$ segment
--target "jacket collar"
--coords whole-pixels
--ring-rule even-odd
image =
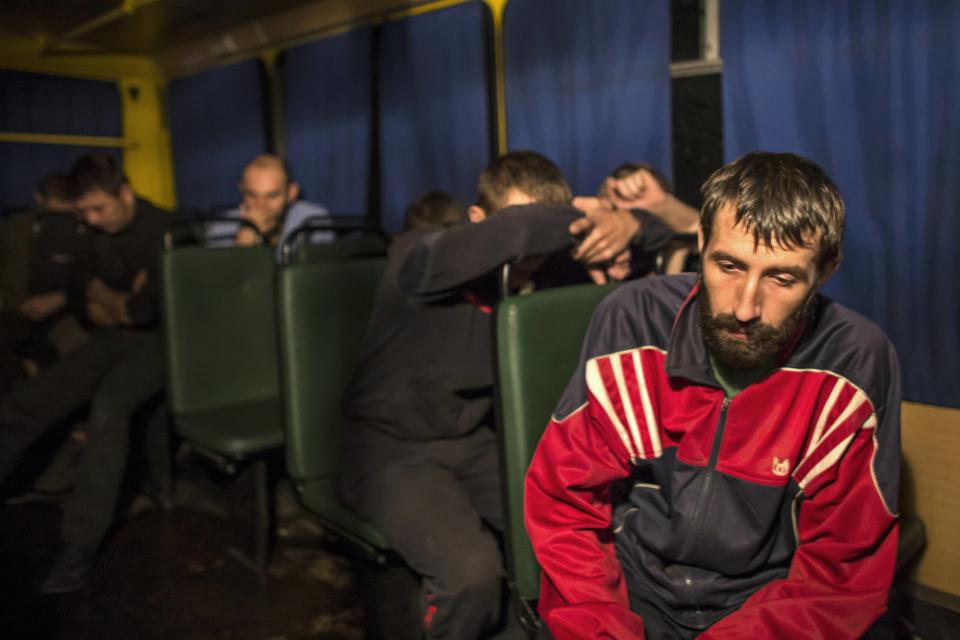
[[[698,294],[701,282],[697,280],[675,316],[672,327],[666,364],[666,370],[669,377],[679,377],[695,383],[713,387],[720,387],[712,372],[707,351],[699,321],[699,304]]]

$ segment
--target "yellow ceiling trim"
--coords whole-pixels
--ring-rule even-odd
[[[59,145],[96,147],[133,149],[137,147],[137,143],[127,139],[119,137],[94,136],[84,135],[60,134],[31,133],[10,132],[0,131],[0,142],[17,143]]]

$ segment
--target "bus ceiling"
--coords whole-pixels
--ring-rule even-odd
[[[265,48],[285,46],[409,12],[459,3],[455,0],[275,0],[268,3],[257,0],[89,0],[85,2],[63,2],[59,0],[8,3],[4,10],[0,39],[28,38],[37,55],[48,56],[78,55],[144,56],[153,58],[166,78],[186,75],[200,69],[248,57]]]

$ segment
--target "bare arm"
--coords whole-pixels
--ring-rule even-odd
[[[664,190],[658,181],[645,169],[640,169],[626,177],[618,179],[608,177],[604,184],[610,200],[618,209],[644,209],[659,217],[676,233],[695,233],[699,222],[699,214],[696,209],[678,199],[672,194]]]

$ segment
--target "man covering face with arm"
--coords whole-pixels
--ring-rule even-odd
[[[495,160],[480,176],[476,201],[467,211],[471,221],[446,228],[413,229],[395,238],[364,341],[360,364],[344,401],[350,426],[337,489],[344,501],[386,535],[391,545],[422,578],[424,637],[461,640],[488,638],[505,626],[505,576],[496,533],[503,525],[497,446],[493,416],[493,373],[490,314],[497,297],[496,269],[509,261],[515,287],[529,284],[545,253],[570,251],[576,244],[575,233],[592,231],[596,224],[570,205],[571,191],[560,170],[545,157],[531,151],[513,151]],[[634,230],[622,235],[606,230],[613,246],[622,249],[633,239]]]

